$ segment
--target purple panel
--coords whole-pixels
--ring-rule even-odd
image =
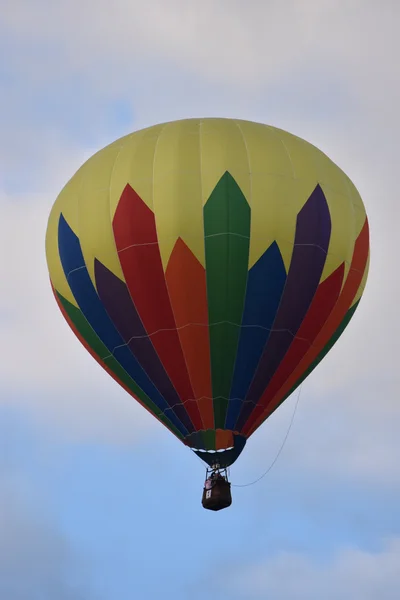
[[[317,289],[325,263],[331,232],[331,222],[328,204],[321,188],[318,184],[297,217],[295,240],[291,262],[283,294],[269,338],[248,393],[235,428],[238,432],[243,427],[289,348],[309,308]]]
[[[101,263],[95,259],[95,275],[97,291],[103,305],[114,325],[142,368],[176,415],[181,422],[192,432],[193,425],[188,414],[164,368],[144,327],[125,283],[117,277]]]

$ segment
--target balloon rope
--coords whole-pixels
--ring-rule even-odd
[[[232,487],[248,487],[253,485],[257,483],[265,477],[272,469],[276,463],[280,455],[283,450],[289,436],[294,421],[298,406],[301,394],[302,385],[301,383],[299,390],[297,398],[294,409],[288,429],[281,445],[274,459],[265,472],[259,477],[255,480],[249,483],[245,484],[231,484]]]

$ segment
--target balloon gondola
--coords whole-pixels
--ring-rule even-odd
[[[310,374],[342,334],[358,306],[367,278],[369,258],[369,231],[364,205],[353,183],[325,154],[300,138],[267,125],[231,119],[189,119],[150,127],[117,140],[87,160],[59,194],[50,214],[46,238],[46,253],[52,288],[61,312],[79,340],[101,366],[134,398],[205,462],[208,468],[229,480],[222,471],[236,462],[251,435]],[[230,506],[230,492],[222,503]]]
[[[219,464],[215,464],[212,468],[206,468],[206,478],[203,490],[202,502],[202,506],[206,509],[214,511],[218,511],[226,508],[230,506],[232,502],[231,491],[231,485],[228,479],[228,474],[227,469],[221,469]]]

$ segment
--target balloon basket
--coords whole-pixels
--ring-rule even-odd
[[[220,469],[218,465],[210,469],[207,468],[206,477],[202,498],[202,505],[206,510],[218,511],[227,508],[232,504],[231,489],[231,485],[228,479],[227,469]]]

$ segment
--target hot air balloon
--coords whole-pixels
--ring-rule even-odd
[[[353,183],[324,153],[300,138],[268,125],[232,119],[189,119],[153,126],[119,139],[90,158],[64,187],[51,210],[46,237],[46,253],[52,288],[61,311],[73,332],[98,363],[136,400],[206,463],[209,469],[202,505],[217,511],[231,504],[230,487],[225,471],[240,455],[248,439],[317,366],[345,330],[359,303],[367,278],[369,258],[369,233],[365,207]]]

